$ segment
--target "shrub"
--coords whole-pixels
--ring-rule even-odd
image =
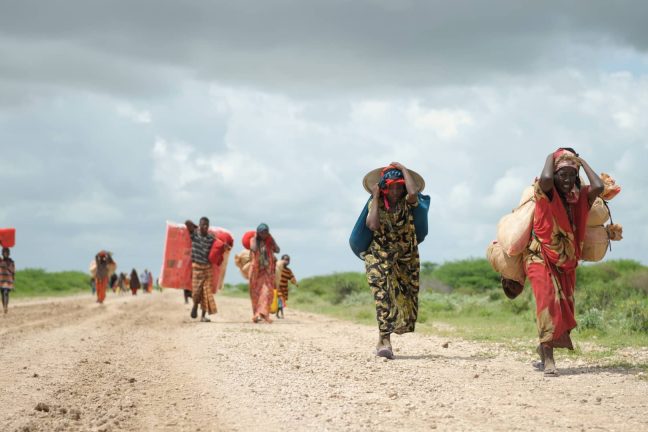
[[[596,308],[591,308],[579,318],[579,329],[586,330],[584,329],[604,330],[604,322],[603,315],[602,311]]]
[[[632,299],[625,302],[622,307],[625,313],[626,321],[626,326],[629,330],[642,333],[648,333],[648,301],[643,301],[636,299]]]

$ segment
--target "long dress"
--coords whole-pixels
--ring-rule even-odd
[[[274,293],[276,260],[272,250],[271,241],[266,241],[259,244],[256,251],[250,250],[250,273],[249,285],[253,316],[258,316],[269,317],[271,304],[273,300]]]
[[[581,254],[585,233],[587,219],[590,207],[588,199],[589,186],[582,186],[577,202],[568,205],[572,216],[571,221],[559,194],[554,188],[551,199],[545,194],[536,181],[535,190],[536,204],[533,223],[532,240],[525,254],[526,272],[531,284],[536,302],[536,320],[540,343],[557,348],[573,349],[570,333],[576,326],[574,301],[576,278],[576,270]]]
[[[386,210],[383,202],[378,203],[379,207],[378,211],[380,224],[380,230],[373,232],[373,239],[365,255],[365,263],[367,280],[375,300],[376,316],[380,333],[383,337],[392,333],[400,334],[414,331],[418,313],[418,302],[420,263],[413,215],[412,210],[419,203],[409,204],[404,197],[398,204],[396,210],[392,212]],[[369,204],[370,208],[375,204],[372,199]]]

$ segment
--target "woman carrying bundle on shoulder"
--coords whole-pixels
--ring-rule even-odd
[[[378,171],[379,178],[370,178],[375,170],[365,176],[364,186],[371,188],[372,197],[369,203],[366,225],[373,233],[373,238],[364,256],[367,279],[374,297],[379,331],[376,355],[387,358],[394,358],[390,337],[392,333],[401,334],[414,331],[418,313],[418,300],[420,264],[416,232],[412,210],[418,206],[418,193],[423,189],[424,183],[420,176],[399,163],[393,161],[390,165]]]
[[[280,251],[279,247],[271,235],[267,224],[261,223],[256,230],[256,234],[250,240],[250,256],[249,287],[253,313],[252,322],[257,323],[263,320],[267,323],[271,323],[270,314],[270,307],[273,301],[275,285],[275,275],[276,259],[274,255]]]
[[[574,349],[569,333],[576,327],[574,300],[576,280],[576,270],[581,254],[589,211],[594,201],[605,189],[602,180],[591,168],[572,148],[561,148],[548,155],[542,172],[534,187],[536,204],[533,220],[531,241],[524,255],[526,273],[531,284],[536,303],[536,319],[539,337],[539,343],[537,350],[545,376],[558,376],[553,354],[554,348]],[[579,174],[581,166],[587,176],[590,185],[581,185]]]

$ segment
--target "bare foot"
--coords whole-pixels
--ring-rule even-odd
[[[539,370],[543,371],[545,367],[545,357],[543,348],[541,344],[540,344],[536,347],[536,351],[540,358],[540,362],[534,362],[534,367]]]
[[[557,377],[558,373],[553,355],[553,347],[547,346],[543,346],[544,358],[544,376],[549,377]]]
[[[391,343],[390,338],[390,334],[385,336],[380,336],[376,348],[376,355],[380,357],[388,358],[389,359],[393,359],[393,352]]]

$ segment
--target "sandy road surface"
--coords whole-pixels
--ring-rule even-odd
[[[417,334],[394,338],[397,359],[389,362],[370,355],[375,329],[288,309],[287,318],[271,325],[250,323],[248,301],[216,297],[221,312],[213,323],[193,323],[178,291],[169,290],[162,294],[132,297],[110,297],[104,306],[98,306],[88,297],[16,303],[7,318],[0,317],[0,430],[192,431],[357,430],[606,430],[633,431],[648,430],[648,382],[631,373],[581,366],[564,367],[560,378],[545,378],[531,367],[529,358],[473,342],[451,341],[449,348],[442,348],[445,339]],[[39,402],[50,411],[36,411]]]

